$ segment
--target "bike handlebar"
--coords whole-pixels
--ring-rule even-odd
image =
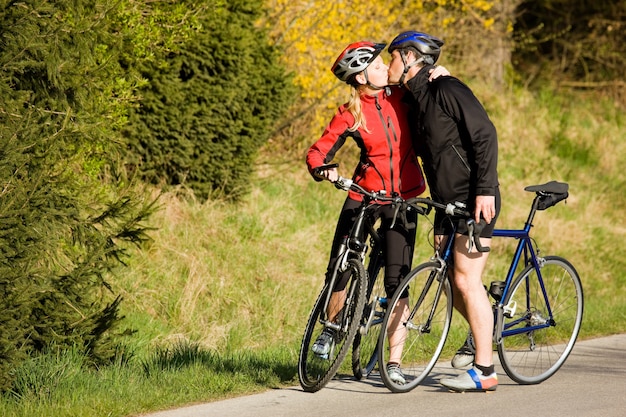
[[[482,246],[480,240],[480,234],[486,223],[483,219],[478,223],[476,223],[471,213],[466,210],[466,204],[458,202],[445,204],[438,203],[429,198],[423,198],[417,197],[406,200],[398,195],[387,196],[386,190],[374,191],[368,191],[361,186],[350,179],[339,176],[334,184],[337,189],[356,192],[367,197],[370,201],[389,202],[395,206],[395,210],[392,222],[390,227],[393,228],[402,207],[406,210],[413,209],[419,214],[425,216],[429,214],[432,208],[440,209],[450,216],[459,216],[465,218],[468,229],[469,241],[469,251],[471,252],[474,244],[479,252],[489,252],[491,248]],[[327,164],[319,167],[314,170],[316,176],[320,175],[322,171],[338,167],[338,164]],[[407,224],[407,227],[415,227],[415,224]]]
[[[374,191],[368,191],[352,180],[340,176],[335,182],[334,184],[336,188],[346,191],[351,191],[356,192],[365,196],[371,201],[376,202],[390,202],[395,208],[390,228],[393,228],[399,215],[400,215],[406,227],[410,229],[416,227],[416,224],[408,221],[405,216],[404,211],[401,213],[400,211],[404,206],[405,210],[408,206],[403,198],[398,195],[387,196],[386,190]]]
[[[401,208],[412,209],[421,215],[427,216],[433,208],[444,210],[446,214],[465,218],[468,229],[469,238],[469,251],[471,252],[474,245],[479,252],[489,252],[491,248],[482,246],[480,240],[480,234],[486,223],[483,219],[477,224],[470,213],[466,208],[465,204],[459,202],[444,204],[436,202],[429,198],[423,198],[417,197],[406,200],[397,195],[393,196],[387,196],[385,190],[375,191],[368,191],[352,180],[340,176],[334,183],[336,188],[346,191],[353,191],[368,197],[371,201],[390,202],[395,205],[395,210],[391,226],[393,228]]]
[[[393,202],[401,202],[405,200],[398,196],[387,196],[386,192],[385,190],[375,191],[369,191],[365,189],[361,186],[350,179],[339,176],[337,180],[334,183],[335,187],[342,190],[347,191],[353,191],[363,195],[367,197],[372,200],[378,201]]]
[[[487,222],[483,219],[477,223],[474,219],[473,215],[466,209],[466,204],[459,202],[443,204],[436,202],[429,198],[414,197],[406,201],[408,205],[416,210],[419,214],[427,215],[431,210],[433,208],[441,209],[448,215],[453,216],[457,216],[465,218],[466,223],[468,230],[468,235],[472,237],[469,241],[469,252],[471,252],[474,244],[478,251],[483,253],[491,251],[489,247],[483,247],[480,241],[480,235]]]

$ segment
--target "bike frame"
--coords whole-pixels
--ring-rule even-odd
[[[495,327],[494,338],[496,343],[500,343],[503,337],[529,332],[554,325],[553,315],[541,273],[541,258],[537,257],[530,235],[533,220],[537,210],[538,197],[535,197],[528,217],[522,229],[494,229],[492,236],[502,238],[510,238],[519,240],[510,265],[505,281],[505,285],[500,299],[495,306],[494,313],[494,323],[498,323]],[[548,312],[549,316],[545,323],[511,329],[526,320],[523,318],[510,322],[503,328],[498,321],[507,310],[514,307],[503,305],[502,301],[506,298],[520,265],[520,261],[524,264],[522,270],[530,265],[535,270]],[[453,244],[456,232],[455,226],[448,237],[440,255],[438,254],[434,257],[434,261],[439,261],[443,267],[449,265],[449,261],[453,255]],[[498,329],[502,329],[501,334],[495,334]],[[527,299],[527,307],[529,302]]]
[[[364,265],[367,250],[369,246],[366,241],[368,234],[374,238],[374,244],[380,242],[380,238],[373,226],[371,219],[371,212],[376,209],[377,204],[366,197],[361,203],[357,217],[354,222],[350,234],[339,248],[339,254],[333,269],[332,277],[328,285],[329,291],[327,292],[324,304],[324,312],[320,321],[323,325],[337,329],[337,325],[329,322],[326,314],[332,293],[339,277],[346,269],[350,259],[358,258]],[[348,297],[353,296],[350,293]]]
[[[439,268],[431,273],[427,280],[416,304],[416,305],[421,305],[432,284],[436,277],[443,277],[442,279],[448,279],[447,272],[450,259],[453,257],[453,248],[456,231],[456,227],[455,225],[447,238],[443,249],[440,254],[437,250],[432,260],[439,263]],[[432,307],[427,320],[426,325],[421,331],[428,332],[430,331],[430,324],[437,308],[437,302]],[[437,288],[436,300],[440,300],[440,296],[444,282],[441,280]],[[407,323],[411,323],[417,310],[412,310],[408,316]]]
[[[501,335],[496,335],[496,343],[501,343],[501,338],[518,334],[531,332],[531,331],[549,327],[554,325],[553,315],[541,273],[541,258],[538,258],[531,241],[530,232],[533,220],[537,210],[537,204],[538,200],[536,196],[533,202],[532,207],[523,229],[494,229],[493,233],[493,237],[513,238],[519,240],[505,281],[505,286],[503,290],[501,298],[497,305],[494,313],[496,322],[501,315],[500,313],[510,306],[504,306],[501,300],[505,300],[521,261],[523,260],[523,268],[530,266],[535,270],[548,312],[549,318],[545,323],[531,326],[525,326],[522,328],[510,329],[525,320],[523,318],[509,323],[503,328],[500,326],[496,326],[496,330],[502,328]]]

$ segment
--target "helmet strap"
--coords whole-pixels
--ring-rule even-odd
[[[399,51],[404,67],[403,73],[399,79],[399,83],[400,87],[405,85],[404,81],[409,70],[413,67],[425,61],[423,56],[421,56],[417,59],[409,64],[407,64],[405,51]]]

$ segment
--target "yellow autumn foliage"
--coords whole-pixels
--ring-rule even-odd
[[[337,107],[348,99],[349,87],[337,80],[329,70],[338,55],[350,43],[362,40],[388,43],[399,33],[405,30],[420,30],[437,36],[447,41],[440,63],[452,68],[455,61],[471,60],[466,54],[479,44],[478,40],[507,36],[506,27],[513,20],[501,13],[502,7],[495,7],[501,3],[514,3],[520,0],[392,0],[377,2],[365,0],[266,0],[266,16],[261,23],[269,31],[272,41],[284,51],[284,61],[288,69],[294,73],[294,82],[300,89],[300,98],[291,110],[281,128],[269,145],[279,143],[282,155],[293,157],[294,152],[300,157],[309,144],[319,135]],[[384,53],[383,58],[388,61],[389,55]],[[460,69],[455,69],[455,74],[459,74]]]

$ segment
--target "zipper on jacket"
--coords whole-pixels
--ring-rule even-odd
[[[471,173],[471,169],[467,163],[463,158],[457,149],[455,145],[451,145],[452,148],[464,166],[465,166],[469,173]]]
[[[391,189],[390,192],[393,193],[396,188],[394,182],[393,156],[393,145],[390,136],[388,127],[387,127],[385,118],[382,112],[382,108],[379,103],[378,96],[377,94],[375,97],[375,102],[376,106],[383,129],[385,132],[389,149],[390,156],[389,160],[390,168],[389,170],[390,174]]]

